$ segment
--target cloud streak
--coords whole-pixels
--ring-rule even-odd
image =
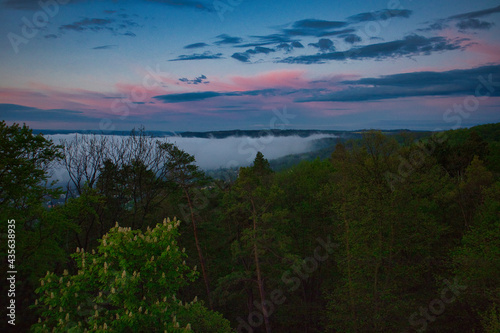
[[[319,49],[319,51],[324,52],[329,52],[335,51],[334,42],[329,39],[322,38],[316,43],[310,43],[309,46],[312,46]]]
[[[207,84],[210,82],[206,80],[207,78],[206,76],[202,74],[201,76],[197,77],[194,79],[190,80],[186,78],[180,78],[179,81],[189,84],[193,84],[196,85],[202,83]]]
[[[201,53],[197,53],[189,55],[180,55],[175,59],[171,59],[168,61],[180,61],[199,60],[222,59],[225,59],[222,55],[222,53],[218,53],[214,54],[209,51],[208,51]]]
[[[428,55],[432,53],[455,50],[462,50],[466,48],[462,44],[466,39],[459,39],[451,40],[444,37],[426,37],[416,34],[407,36],[402,39],[388,42],[378,43],[358,47],[343,51],[331,52],[320,54],[291,57],[279,60],[280,63],[315,64],[320,64],[329,61],[361,60],[370,59],[378,60],[390,58],[408,57],[420,55]]]
[[[239,37],[236,37],[230,36],[226,34],[220,34],[222,35],[218,35],[216,38],[220,39],[214,43],[217,45],[223,45],[228,44],[230,45],[237,44],[241,43],[243,39]]]
[[[26,122],[34,121],[53,122],[78,122],[91,120],[95,120],[95,118],[86,116],[82,111],[77,111],[62,109],[51,109],[45,110],[37,108],[14,104],[0,104],[0,112],[2,115],[2,119],[7,121]]]
[[[58,30],[64,31],[68,31],[68,30],[80,32],[85,31],[98,31],[106,29],[107,30],[114,31],[114,29],[108,26],[115,21],[111,19],[91,18],[84,18],[83,20],[77,21],[73,23],[60,26]]]
[[[470,19],[463,20],[457,23],[456,26],[461,30],[466,30],[470,29],[479,30],[489,30],[494,24],[490,22],[482,21],[479,20],[474,18],[468,18]]]
[[[469,19],[482,17],[487,16],[491,14],[498,13],[500,13],[500,6],[496,6],[498,7],[494,7],[482,10],[469,12],[452,16],[451,16],[447,19]]]
[[[231,57],[239,61],[244,62],[250,62],[250,58],[254,55],[263,54],[267,54],[272,53],[277,51],[274,49],[269,48],[260,46],[256,46],[255,48],[246,50],[245,52],[240,52],[234,53]],[[293,48],[291,46],[287,44],[286,46],[282,46],[288,48],[289,50]],[[280,44],[281,45],[284,43]]]
[[[212,2],[205,1],[185,0],[147,0],[145,1],[152,2],[153,2],[179,8],[189,8],[201,10],[210,12],[214,12],[214,8],[213,7]]]
[[[343,21],[332,21],[313,19],[304,19],[293,23],[290,28],[282,29],[282,33],[287,36],[293,36],[291,37],[302,36],[311,36],[320,37],[332,32],[332,29],[337,29],[346,27],[350,23]]]
[[[120,35],[132,37],[136,37],[136,34],[129,30],[142,26],[132,19],[131,20],[131,15],[116,11],[106,10],[105,13],[109,15],[109,17],[102,18],[94,17],[85,17],[77,21],[71,23],[60,25],[58,29],[59,35],[57,36],[53,34],[47,35],[53,38],[57,38],[62,36],[62,34],[73,32],[79,33],[92,32],[96,33],[99,32],[109,32],[115,35]]]
[[[493,25],[493,23],[479,20],[478,18],[481,18],[493,14],[500,13],[500,6],[489,8],[483,10],[473,11],[451,16],[443,19],[438,20],[430,24],[427,28],[419,29],[419,31],[437,31],[442,30],[448,27],[450,22],[456,22],[456,27],[463,31],[468,30],[485,30],[490,29]]]
[[[119,46],[117,45],[102,45],[104,46],[99,46],[91,48],[94,50],[104,50],[116,48]]]
[[[335,92],[313,97],[297,99],[296,102],[322,102],[326,101],[335,102],[345,102],[372,101],[411,97],[432,96],[474,95],[479,82],[477,78],[482,77],[486,80],[491,74],[494,79],[500,77],[500,65],[493,66],[485,66],[463,70],[454,70],[442,72],[418,72],[389,75],[376,78],[365,78],[357,80],[342,81],[341,83],[348,86],[346,89]],[[493,96],[500,96],[500,92],[497,88],[493,93]]]
[[[162,95],[152,97],[166,103],[175,103],[192,102],[204,100],[213,98],[218,97],[230,97],[253,96],[284,96],[289,95],[300,92],[303,92],[303,89],[290,89],[280,88],[282,89],[274,88],[267,89],[262,89],[242,91],[219,92],[213,91],[194,92],[186,93],[181,93]]]
[[[208,46],[208,44],[201,42],[197,43],[195,43],[184,46],[184,49],[188,49],[201,48]]]
[[[350,22],[357,23],[383,20],[383,21],[391,19],[396,17],[403,18],[409,18],[413,12],[411,10],[403,9],[383,9],[383,10],[368,12],[361,13],[350,17],[348,19]]]
[[[211,12],[214,12],[213,2],[209,1],[183,0],[142,0],[142,2],[158,3],[164,5],[178,8],[182,8],[193,9]],[[36,10],[40,8],[40,0],[6,0],[1,3],[4,7],[17,10]],[[70,4],[86,1],[84,0],[71,0],[69,3]],[[112,10],[106,10],[105,13],[112,13],[117,12]],[[112,0],[115,2],[118,0]]]

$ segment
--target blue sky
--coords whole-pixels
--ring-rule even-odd
[[[0,0],[0,111],[0,118],[10,122],[26,123],[36,129],[126,130],[143,125],[149,130],[183,131],[284,128],[349,129],[372,128],[390,129],[403,128],[432,130],[453,128],[500,121],[500,7],[497,1],[417,1],[413,0],[357,1],[166,0]]]

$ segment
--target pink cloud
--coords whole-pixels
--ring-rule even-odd
[[[439,35],[451,40],[461,40],[460,45],[466,49],[467,53],[471,53],[472,57],[464,59],[462,56],[457,63],[451,62],[451,66],[455,65],[454,67],[450,67],[450,69],[455,69],[458,67],[463,67],[464,63],[470,66],[475,66],[484,65],[484,63],[496,63],[500,62],[500,44],[487,40],[476,37],[471,40],[470,35],[461,33],[451,29],[444,29]]]
[[[69,109],[82,111],[87,110],[92,110],[98,108],[105,108],[108,101],[104,98],[108,95],[102,93],[76,88],[63,88],[55,87],[39,83],[33,82],[29,84],[29,88],[24,89],[18,88],[0,88],[0,101],[3,103],[9,103],[44,109]]]
[[[239,91],[244,90],[251,90],[282,87],[297,89],[302,88],[308,81],[304,78],[305,72],[304,70],[275,70],[248,77],[240,76],[230,76],[229,79],[235,86],[235,90]]]
[[[136,83],[126,82],[117,82],[114,87],[105,93],[76,88],[56,87],[32,81],[28,89],[0,88],[0,102],[9,103],[45,109],[65,109],[83,111],[85,115],[95,117],[125,118],[129,116],[136,116],[142,119],[172,119],[185,116],[208,117],[216,119],[239,119],[268,113],[271,118],[273,108],[281,109],[286,105],[293,105],[294,99],[309,93],[300,89],[325,89],[329,91],[342,89],[341,81],[360,77],[352,74],[340,75],[331,75],[313,79],[307,78],[305,70],[275,70],[248,76],[232,75],[208,78],[210,84],[189,85],[179,81],[164,73],[153,76],[151,72],[143,71],[143,78]],[[241,92],[272,88],[276,89],[297,90],[297,93],[280,95],[224,96],[187,103],[163,103],[153,97],[160,95],[202,91]],[[299,108],[304,115],[311,116],[331,115],[332,103],[301,103]]]
[[[444,113],[447,109],[456,109],[455,105],[459,107],[458,111],[459,110],[465,110],[464,105],[476,105],[472,104],[473,98],[472,100],[473,95],[469,95],[467,96],[456,96],[434,97],[418,98],[419,104],[425,107],[422,109],[424,110],[428,107],[440,110]],[[483,100],[479,99],[480,100],[476,99],[477,103],[477,110],[478,110],[484,107],[496,105],[498,104],[499,97],[490,97]]]
[[[481,56],[480,60],[485,62],[498,63],[500,62],[500,44],[488,42],[481,40],[477,40],[476,43],[470,46],[469,50]]]

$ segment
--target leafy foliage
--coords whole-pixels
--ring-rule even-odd
[[[47,209],[63,192],[59,189],[52,187],[53,183],[49,182],[51,168],[62,155],[60,147],[41,135],[34,135],[31,129],[24,125],[15,124],[8,126],[4,121],[0,121],[0,217],[2,221],[2,233],[7,236],[7,220],[15,220],[16,252],[16,257],[15,267],[18,272],[17,279],[17,301],[16,306],[20,318],[18,327],[25,330],[32,319],[32,314],[27,308],[32,301],[31,296],[39,277],[47,270],[51,270],[66,261],[65,242],[68,231],[75,229],[74,223]],[[7,242],[5,237],[1,244],[1,251],[2,258],[7,258]],[[2,295],[7,295],[8,284],[3,282],[1,290]],[[0,267],[3,272],[7,272],[7,260],[2,260]],[[2,303],[8,300],[4,297]]]
[[[62,156],[60,148],[45,138],[41,135],[33,135],[32,130],[25,125],[21,126],[14,124],[11,126],[6,125],[5,121],[0,121],[0,153],[2,157],[0,160],[0,206],[2,210],[8,207],[16,209],[25,209],[31,206],[38,205],[44,197],[57,194],[57,191],[49,190],[45,186],[48,179],[48,171],[53,163]]]
[[[32,331],[47,331],[54,328],[58,331],[95,331],[108,330],[120,332],[132,332],[149,330],[156,331],[182,332],[191,330],[207,332],[229,332],[229,325],[220,315],[211,313],[195,300],[187,303],[176,298],[179,288],[195,280],[198,274],[195,269],[188,268],[185,262],[186,254],[178,248],[177,242],[179,221],[175,220],[168,220],[145,232],[115,226],[102,239],[96,251],[88,253],[78,249],[72,256],[76,262],[78,270],[76,274],[70,274],[66,270],[61,277],[49,272],[41,281],[41,285],[36,292],[40,295],[36,307],[41,310],[40,322],[32,327]]]

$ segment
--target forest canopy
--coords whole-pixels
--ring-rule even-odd
[[[276,170],[260,151],[251,166],[239,168],[236,177],[211,178],[197,166],[195,158],[164,139],[152,140],[143,128],[118,141],[99,135],[81,136],[75,141],[57,144],[27,127],[0,122],[0,213],[5,236],[8,232],[8,221],[15,220],[16,324],[17,331],[107,331],[288,332],[500,332],[500,124],[481,125],[472,128],[413,136],[411,132],[383,134],[379,131],[364,131],[360,139],[338,141],[330,150],[328,158],[317,158]],[[65,190],[50,182],[54,164],[64,167],[71,178]],[[0,250],[6,259],[10,253],[5,237]],[[7,272],[9,261],[2,260],[2,271]],[[7,295],[9,286],[2,283],[2,295]]]

